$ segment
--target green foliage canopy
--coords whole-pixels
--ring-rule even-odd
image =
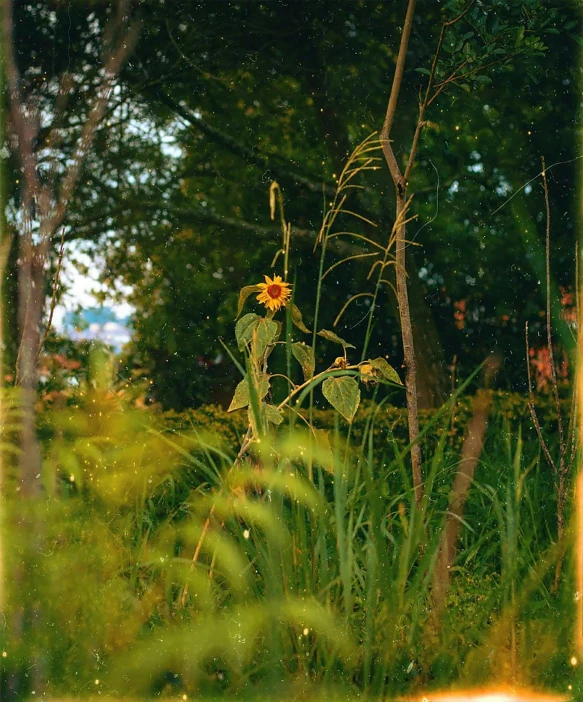
[[[130,284],[136,312],[129,367],[139,367],[154,379],[153,394],[167,406],[179,408],[213,398],[224,402],[238,377],[221,362],[219,339],[236,315],[236,289],[260,281],[279,245],[280,228],[269,220],[268,188],[276,178],[284,193],[287,219],[291,222],[298,305],[307,312],[317,274],[314,239],[346,154],[382,123],[405,8],[403,3],[357,2],[332,6],[328,3],[193,2],[174,0],[162,4],[148,2],[141,4],[142,34],[135,52],[125,67],[68,220],[68,237],[82,240],[104,259],[104,281]],[[400,160],[408,153],[416,119],[418,94],[425,86],[442,21],[469,10],[445,35],[435,79],[445,89],[429,110],[410,187],[416,219],[411,228],[410,285],[417,346],[429,395],[437,395],[446,364],[456,355],[464,370],[472,368],[497,346],[507,360],[502,381],[517,388],[524,382],[523,321],[540,326],[544,200],[537,179],[508,199],[540,172],[540,155],[545,155],[550,171],[555,289],[573,283],[575,148],[578,80],[574,63],[580,31],[576,3],[492,0],[469,4],[455,0],[442,5],[419,1],[393,137]],[[59,74],[67,69],[75,79],[60,148],[63,159],[82,125],[100,66],[99,38],[111,6],[102,2],[86,7],[19,5],[16,40],[30,95],[51,111]],[[367,178],[349,206],[379,226],[356,225],[359,233],[383,243],[392,225],[392,184],[384,168]],[[323,323],[330,328],[339,309],[353,293],[366,289],[368,268],[357,258],[328,278]],[[392,292],[384,291],[371,349],[398,365],[400,355]],[[350,342],[358,339],[369,308],[364,297],[349,308],[336,331]],[[346,255],[346,243],[331,251],[331,263]],[[354,230],[354,219],[339,223]]]

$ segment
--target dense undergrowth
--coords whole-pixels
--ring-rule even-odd
[[[450,683],[520,682],[563,689],[581,684],[570,659],[573,592],[565,544],[556,544],[555,487],[529,419],[524,398],[496,392],[484,448],[464,513],[459,552],[452,568],[445,609],[435,612],[432,575],[472,399],[460,395],[437,416],[424,416],[425,496],[416,509],[407,463],[405,421],[402,410],[369,401],[360,408],[351,427],[332,411],[314,410],[313,421],[320,433],[286,422],[264,436],[251,455],[236,457],[247,423],[214,407],[169,416],[130,407],[119,395],[98,384],[79,393],[75,405],[48,410],[42,417],[45,498],[39,504],[13,503],[8,518],[10,570],[18,575],[9,588],[11,617],[31,610],[39,620],[2,630],[2,674],[5,685],[16,671],[23,675],[29,693],[34,689],[34,672],[23,668],[30,657],[45,671],[53,694],[183,695],[260,694],[297,698],[342,686],[344,694],[395,695]],[[542,401],[540,408],[545,430],[553,431],[553,405]],[[35,586],[22,590],[19,579],[31,576]]]
[[[227,413],[221,406],[206,405],[199,408],[179,413],[171,411],[164,413],[164,421],[167,426],[179,431],[185,431],[192,428],[218,434],[223,442],[233,450],[238,450],[248,425],[246,416],[238,413]],[[363,400],[351,424],[351,435],[354,442],[362,439],[371,415],[376,415],[372,430],[375,441],[393,442],[397,449],[403,451],[408,447],[407,417],[405,408],[392,405],[388,402],[383,403],[382,411],[376,412],[377,404],[370,400]],[[424,440],[434,447],[444,431],[447,435],[447,446],[460,450],[472,412],[473,395],[464,394],[456,397],[455,403],[449,404],[444,408],[420,410],[420,426],[428,428]],[[519,393],[497,390],[479,390],[491,398],[492,405],[490,423],[500,423],[506,421],[515,428],[521,427],[525,431],[532,429],[532,419],[529,408],[529,398]],[[542,423],[552,432],[556,432],[556,407],[553,399],[549,394],[539,395],[535,402],[536,408]],[[313,408],[312,415],[314,426],[329,431],[335,430],[335,414],[332,409]],[[563,410],[568,412],[570,400],[564,399]],[[344,423],[344,434],[347,427]]]

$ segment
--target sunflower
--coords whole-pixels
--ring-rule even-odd
[[[258,302],[264,304],[267,309],[275,311],[279,310],[281,306],[285,307],[291,296],[291,289],[289,284],[283,281],[280,276],[275,276],[271,280],[266,274],[265,279],[265,283],[260,283],[256,286],[262,291],[257,297]]]

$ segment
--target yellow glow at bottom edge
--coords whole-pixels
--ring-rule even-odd
[[[441,691],[430,692],[414,697],[402,698],[402,702],[567,702],[570,698],[567,696],[544,693],[523,689],[474,689],[439,692]]]

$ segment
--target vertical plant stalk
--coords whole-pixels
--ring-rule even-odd
[[[575,590],[576,616],[574,642],[579,657],[583,656],[583,469],[583,462],[579,459],[578,474],[575,490],[575,555],[574,562],[575,570]],[[583,414],[580,409],[578,419],[579,431],[583,431]],[[577,382],[581,391],[583,388],[583,376],[579,370]],[[578,348],[579,359],[582,359],[583,349],[583,345],[579,341]]]
[[[357,175],[366,170],[373,170],[377,168],[371,165],[373,160],[365,155],[372,151],[378,150],[378,143],[371,147],[371,142],[374,142],[373,134],[356,147],[345,164],[337,182],[337,187],[329,207],[326,206],[326,192],[323,190],[324,202],[324,217],[314,247],[314,252],[320,246],[320,252],[311,346],[314,359],[316,356],[317,338],[323,286],[323,281],[330,269],[324,271],[328,242],[332,235],[332,230],[338,216],[342,213],[349,214],[369,223],[374,224],[362,216],[343,209],[348,196],[348,191],[356,186],[352,182]],[[314,407],[313,388],[310,392],[310,400],[308,420],[310,426],[313,426],[313,411]],[[312,465],[310,464],[309,470],[312,477]],[[343,350],[346,358],[346,349]],[[287,400],[279,405],[284,405]]]
[[[575,515],[575,550],[574,557],[576,618],[574,636],[575,649],[580,659],[583,657],[583,457],[579,450],[576,463],[577,474],[574,505]],[[583,250],[583,246],[579,246],[577,253],[577,272],[575,288],[576,294],[577,327],[576,344],[576,357],[577,361],[575,391],[579,397],[583,397],[583,336],[581,332],[583,321],[583,312],[579,303],[583,297],[578,273],[579,267],[579,251]],[[575,432],[580,436],[583,434],[583,408],[580,403],[572,417]],[[578,222],[580,226],[583,222],[583,192],[581,188],[583,181],[583,168],[579,166],[578,171],[579,201],[579,213]],[[583,66],[583,51],[579,55],[580,66]],[[583,9],[579,15],[583,20]]]
[[[401,329],[405,367],[405,385],[408,414],[409,436],[411,447],[412,474],[416,505],[420,506],[423,495],[423,485],[421,447],[418,440],[419,428],[417,374],[413,332],[407,285],[405,225],[400,223],[397,227],[396,246],[396,276],[397,298],[401,325]],[[406,217],[406,206],[405,189],[397,188],[396,221],[401,223]]]
[[[283,279],[287,284],[289,276],[289,259],[291,240],[291,223],[286,221],[285,216],[283,194],[277,181],[273,180],[271,184],[269,192],[270,216],[271,221],[274,221],[276,216],[276,205],[279,204],[279,214],[282,231],[282,248],[277,251],[270,267],[274,268],[279,256],[283,253],[284,263]],[[291,379],[292,354],[290,344],[286,343],[285,347],[286,353],[286,372],[288,380],[288,393],[292,390]],[[295,293],[295,289],[292,289],[292,299],[290,304],[287,308],[286,321],[286,336],[290,334],[292,320],[292,306],[294,304]]]
[[[583,657],[583,457],[580,451],[576,453],[574,465],[576,466],[577,474],[575,486],[574,506],[575,516],[575,540],[574,551],[576,616],[574,636],[575,649],[580,659]],[[576,262],[576,315],[577,322],[576,347],[576,371],[575,392],[579,397],[583,397],[583,336],[581,332],[583,321],[583,313],[580,302],[583,297],[583,292],[580,288],[579,271],[579,251],[582,247],[578,247]],[[583,433],[583,403],[579,403],[572,413],[573,430],[580,437]],[[581,187],[583,180],[583,168],[579,166],[579,184],[580,200],[579,223],[583,222],[583,197]],[[579,61],[583,62],[583,52]]]
[[[583,457],[580,450],[576,453],[577,463],[577,477],[575,487],[574,509],[575,513],[575,551],[574,556],[575,578],[575,592],[576,614],[574,644],[579,658],[583,657]],[[583,397],[583,336],[580,331],[583,323],[583,311],[578,303],[577,308],[577,342],[576,346],[577,354],[576,386],[575,391],[579,397]],[[583,432],[583,402],[576,407],[573,419],[574,430],[580,437]],[[576,283],[577,297],[581,297],[579,290],[579,279]]]
[[[561,540],[564,529],[564,513],[566,498],[566,480],[568,468],[565,464],[565,458],[567,447],[565,441],[562,416],[559,397],[558,386],[554,355],[552,335],[551,292],[550,267],[550,230],[551,224],[549,195],[546,171],[546,165],[544,155],[541,159],[542,171],[542,182],[545,199],[546,222],[545,235],[546,298],[546,314],[547,342],[551,375],[551,384],[557,417],[557,423],[559,439],[559,465],[556,471],[557,491],[557,505],[558,539]]]
[[[6,159],[1,159],[0,164],[0,428],[5,425],[7,409],[6,394],[4,384],[4,339],[5,290],[4,286],[6,269],[11,245],[11,238],[6,225],[6,200],[7,188]],[[5,542],[6,538],[7,520],[6,516],[7,510],[5,490],[4,438],[0,430],[0,616],[7,621],[6,594]],[[4,149],[6,136],[5,129],[4,113],[3,110],[0,114],[0,147]],[[5,84],[4,75],[3,55],[0,50],[0,95],[4,95]],[[0,674],[0,701],[2,697],[3,680]]]

